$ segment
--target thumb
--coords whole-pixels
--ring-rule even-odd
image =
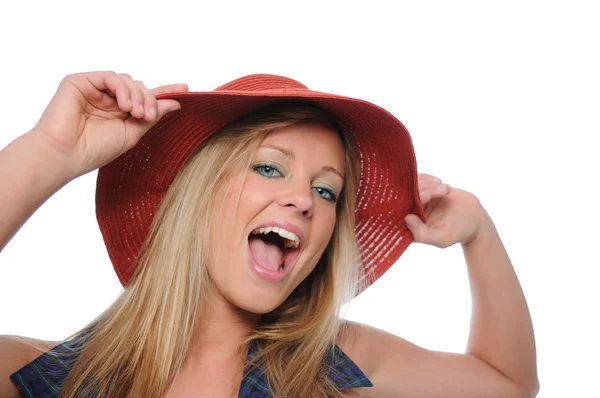
[[[126,130],[131,133],[127,135],[128,141],[125,146],[126,150],[133,148],[141,138],[156,122],[150,122],[140,119],[130,117],[125,120]],[[166,114],[181,108],[181,107],[178,101],[171,99],[157,100],[157,121],[161,119]]]
[[[408,214],[404,219],[409,229],[412,233],[414,237],[414,242],[423,242],[425,239],[427,226],[424,224],[418,216],[413,214]]]
[[[181,108],[181,106],[179,102],[173,99],[163,99],[157,101],[157,120],[159,120],[167,113]]]

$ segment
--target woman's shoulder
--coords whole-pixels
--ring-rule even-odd
[[[364,373],[368,377],[372,376],[373,364],[373,359],[369,352],[368,347],[365,343],[369,337],[369,330],[367,325],[348,320],[343,320],[343,328],[337,340],[336,344]]]
[[[60,342],[41,340],[27,337],[6,335],[0,335],[0,397],[16,398],[20,397],[19,393],[16,387],[10,379],[10,376],[49,350],[60,344]]]
[[[414,345],[403,339],[397,336],[372,326],[348,320],[343,320],[343,328],[336,343],[363,371],[366,376],[372,380],[376,380],[375,373],[383,358],[391,349],[396,353],[401,352],[409,354],[414,353]]]

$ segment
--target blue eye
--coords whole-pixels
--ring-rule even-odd
[[[259,164],[252,166],[253,167],[251,168],[259,174],[268,178],[270,178],[281,177],[282,175],[277,168],[270,164]]]
[[[313,190],[321,197],[330,202],[335,202],[337,198],[336,197],[335,193],[331,190],[323,187],[313,187]]]
[[[259,174],[267,178],[278,178],[283,176],[279,169],[272,164],[268,163],[260,163],[252,166],[252,169]],[[316,186],[311,189],[319,196],[329,202],[336,202],[337,198],[335,193],[330,189],[323,187]]]

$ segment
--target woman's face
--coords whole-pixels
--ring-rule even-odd
[[[264,138],[253,159],[244,181],[243,174],[231,177],[232,188],[242,186],[237,212],[235,208],[239,189],[229,189],[221,195],[222,211],[215,215],[211,237],[208,270],[217,292],[227,301],[237,307],[253,313],[264,314],[278,307],[313,270],[328,244],[336,222],[336,204],[343,186],[343,175],[345,171],[344,151],[340,137],[334,130],[319,124],[302,123],[272,131]]]

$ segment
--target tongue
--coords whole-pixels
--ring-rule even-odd
[[[284,255],[281,249],[275,244],[270,242],[266,242],[259,238],[250,238],[249,242],[249,246],[252,253],[257,262],[263,267],[274,271],[278,271],[284,260]]]

